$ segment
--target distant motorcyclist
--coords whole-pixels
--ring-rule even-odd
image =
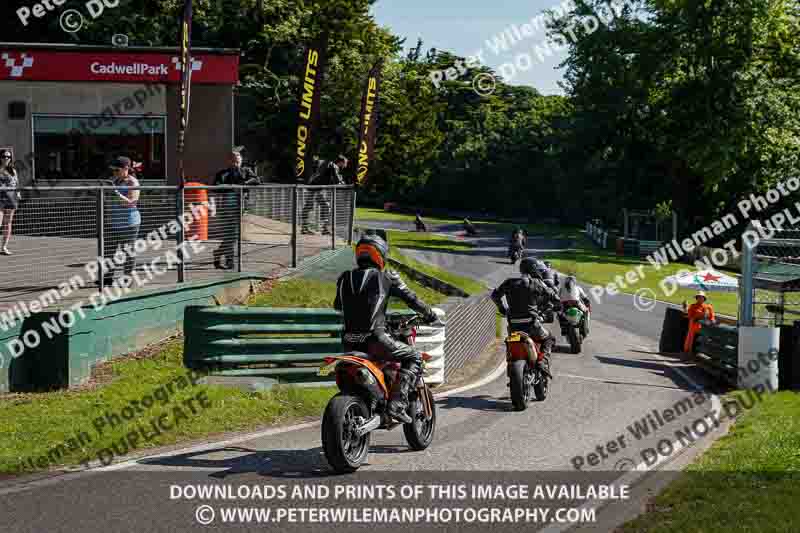
[[[412,347],[394,339],[386,332],[386,310],[390,296],[400,297],[411,309],[422,315],[426,323],[435,323],[439,318],[403,281],[394,270],[383,271],[389,249],[388,244],[378,235],[366,235],[358,241],[356,248],[356,259],[358,268],[343,273],[338,279],[334,307],[344,314],[344,328],[342,339],[345,350],[364,352],[379,359],[398,360],[402,365],[392,390],[388,411],[392,417],[404,423],[413,422],[407,413],[409,392],[422,372],[422,354]]]
[[[548,377],[552,378],[550,371],[550,358],[556,339],[543,325],[541,318],[542,312],[551,305],[556,308],[560,308],[560,301],[558,295],[538,277],[535,260],[526,258],[521,261],[519,266],[522,276],[518,278],[510,278],[506,280],[492,292],[491,297],[501,313],[507,317],[509,334],[519,330],[529,334],[535,340],[540,343],[544,357],[544,363],[542,369]]]
[[[509,256],[512,256],[516,250],[520,250],[524,251],[527,246],[527,237],[525,233],[522,229],[518,227],[513,231],[509,248]]]
[[[415,224],[417,231],[426,232],[427,228],[425,223],[421,217],[419,213],[417,213],[415,219]]]
[[[472,235],[476,235],[477,231],[474,225],[466,218],[464,218],[463,222],[463,226],[467,234]]]
[[[520,242],[523,248],[527,247],[527,233],[522,227],[516,227],[512,233],[511,241],[512,245],[516,242]]]

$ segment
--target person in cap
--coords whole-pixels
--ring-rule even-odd
[[[404,423],[413,422],[408,413],[408,394],[422,372],[422,354],[413,347],[392,338],[386,331],[386,312],[389,298],[393,296],[400,298],[412,309],[423,316],[426,323],[434,323],[440,320],[430,306],[426,304],[406,285],[397,272],[390,270],[384,270],[389,250],[387,242],[378,235],[366,235],[358,241],[356,248],[357,268],[343,273],[338,277],[334,308],[343,313],[344,325],[342,340],[345,350],[365,352],[376,358],[400,361],[401,369],[391,391],[388,413],[394,418]]]
[[[131,174],[132,162],[128,157],[120,156],[113,159],[109,166],[113,174],[112,181],[114,188],[110,197],[109,207],[110,231],[105,235],[104,246],[104,256],[111,261],[105,261],[103,276],[110,281],[115,269],[113,264],[115,255],[124,255],[123,271],[125,275],[121,283],[127,286],[133,284],[130,275],[133,271],[135,264],[134,244],[138,236],[141,220],[141,215],[137,206],[140,195],[139,186],[139,181]]]
[[[687,316],[689,320],[689,326],[684,345],[684,352],[689,353],[693,352],[693,345],[696,334],[700,331],[702,326],[700,320],[706,320],[715,321],[715,316],[713,306],[705,301],[707,300],[705,291],[698,291],[695,296],[695,302],[686,309]]]
[[[13,217],[18,205],[20,195],[17,189],[19,183],[18,178],[18,174],[14,167],[13,156],[12,152],[6,148],[0,151],[0,188],[0,207],[2,214],[3,243],[0,252],[4,255],[12,255],[7,246],[11,237]]]

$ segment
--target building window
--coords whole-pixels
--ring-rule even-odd
[[[33,136],[35,159],[35,179],[40,180],[83,180],[106,179],[111,176],[107,165],[115,156],[126,156],[137,162],[143,163],[143,169],[137,178],[164,180],[166,175],[165,146],[166,116],[98,116],[33,115]]]

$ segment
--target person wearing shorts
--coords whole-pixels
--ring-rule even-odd
[[[3,149],[0,153],[0,209],[2,213],[2,228],[3,242],[0,251],[3,255],[12,255],[7,246],[11,237],[14,214],[18,206],[20,196],[17,190],[18,184],[18,175],[13,164],[13,156],[11,150]]]

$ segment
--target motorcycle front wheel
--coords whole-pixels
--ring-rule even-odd
[[[403,431],[410,448],[416,451],[420,451],[426,449],[432,443],[436,427],[436,408],[433,396],[429,388],[426,385],[420,392],[419,388],[414,395],[409,399],[412,406],[412,422],[403,425]],[[426,417],[421,394],[426,394],[429,403],[431,407],[431,418]]]
[[[359,438],[354,434],[354,430],[358,425],[357,419],[365,420],[369,418],[369,413],[366,405],[363,400],[355,396],[339,394],[331,399],[324,413],[322,427],[322,440],[323,450],[328,462],[336,473],[351,473],[358,469],[366,459],[369,450],[370,438],[369,432]]]
[[[516,360],[511,362],[509,367],[510,389],[510,395],[514,409],[518,411],[522,411],[526,409],[529,398],[529,392],[528,385],[525,378],[525,374],[527,363],[525,360]]]

